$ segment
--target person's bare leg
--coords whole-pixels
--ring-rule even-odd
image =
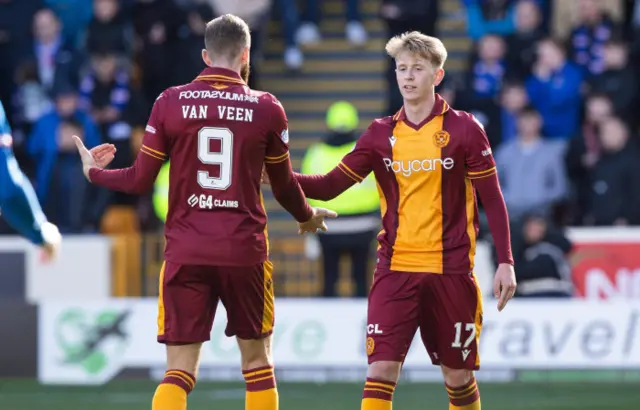
[[[391,410],[393,394],[398,379],[401,371],[402,363],[394,361],[380,361],[369,364],[361,405],[361,410]]]
[[[263,339],[253,340],[237,339],[241,354],[242,365],[242,369],[246,384],[246,391],[245,410],[278,410],[279,402],[271,350],[272,337],[268,336]]]
[[[202,343],[182,345],[170,345],[166,346],[167,360],[167,370],[163,379],[156,389],[153,399],[152,406],[152,410],[186,410],[187,406],[187,396],[193,390],[196,380],[196,376]]]
[[[443,365],[441,366],[444,377],[446,389],[450,399],[449,410],[480,410],[481,406],[480,395],[473,371],[465,369],[453,369]]]

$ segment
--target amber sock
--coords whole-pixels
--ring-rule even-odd
[[[244,371],[242,372],[246,382],[246,391],[245,410],[278,410],[278,395],[274,370],[272,366],[265,366]]]
[[[196,380],[194,376],[187,372],[179,370],[168,370],[165,374],[164,378],[157,388],[153,398],[152,406],[152,410],[187,410],[187,397],[194,387]]]
[[[452,387],[446,384],[446,387],[450,401],[449,410],[481,410],[481,406],[480,395],[476,381],[473,376],[470,381],[464,385],[459,387]]]
[[[371,378],[367,378],[364,387],[361,408],[361,410],[392,410],[392,399],[396,384],[392,382],[388,381]]]

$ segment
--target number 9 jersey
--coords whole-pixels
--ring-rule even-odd
[[[289,159],[287,119],[283,108],[275,97],[268,93],[251,90],[235,72],[219,68],[207,68],[191,83],[166,90],[156,100],[146,129],[140,156],[146,156],[161,163],[170,158],[171,162],[169,178],[169,203],[165,232],[167,243],[164,259],[175,263],[197,265],[243,266],[261,263],[267,260],[268,247],[264,204],[260,188],[262,169],[266,166],[271,178],[287,185],[289,204],[285,203],[278,197],[279,202],[299,221],[308,220],[312,213],[293,175]]]

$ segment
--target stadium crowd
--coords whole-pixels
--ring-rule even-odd
[[[572,291],[570,265],[568,259],[572,246],[560,229],[564,226],[640,225],[640,154],[637,136],[639,123],[634,110],[640,96],[638,73],[640,58],[640,2],[587,0],[568,1],[532,0],[465,0],[469,36],[475,41],[466,74],[449,82],[443,92],[455,107],[473,112],[483,124],[491,141],[508,210],[513,221],[512,234],[514,258],[518,267],[519,294],[537,296],[571,295]]]
[[[530,0],[511,1],[493,0],[466,0],[470,34],[476,42],[466,75],[449,84],[447,94],[457,108],[472,111],[484,125],[491,140],[500,173],[502,187],[511,217],[517,219],[531,211],[544,212],[561,225],[636,225],[640,223],[640,174],[635,164],[638,157],[636,136],[639,123],[633,111],[639,96],[638,69],[640,21],[640,4],[629,4],[633,11],[623,12],[623,2],[591,0],[581,0],[573,2]],[[547,8],[554,5],[551,15]]]
[[[559,237],[554,227],[570,225],[640,225],[640,157],[637,136],[640,124],[634,109],[640,98],[640,0],[459,0],[473,46],[464,75],[449,75],[439,91],[455,108],[470,111],[484,125],[493,148],[508,209],[514,221],[514,249],[519,255],[546,236]],[[110,193],[87,184],[71,136],[80,135],[88,146],[110,141],[118,148],[115,167],[129,166],[138,149],[150,106],[164,88],[192,80],[202,67],[200,53],[205,23],[218,14],[235,13],[247,20],[254,34],[251,85],[259,87],[261,50],[272,11],[281,19],[286,46],[282,58],[287,69],[299,69],[305,62],[299,46],[322,41],[320,1],[312,1],[278,0],[231,1],[227,0],[0,0],[0,99],[5,102],[14,131],[14,146],[17,158],[36,187],[36,193],[48,216],[65,233],[105,231],[105,216],[114,206],[134,209],[140,231],[156,230],[160,224],[155,216],[150,198]],[[390,35],[414,29],[436,36],[439,0],[382,0],[380,12]],[[360,21],[358,0],[347,0],[346,40],[357,46],[367,42],[368,34]],[[393,113],[401,105],[390,68],[388,112]],[[571,245],[565,239],[555,241],[561,254],[566,254]]]
[[[90,186],[83,178],[71,136],[78,133],[90,147],[102,142],[114,143],[119,151],[114,167],[128,166],[138,150],[150,107],[160,92],[171,86],[191,81],[203,67],[200,55],[205,24],[217,15],[231,13],[241,16],[252,28],[252,72],[249,85],[257,88],[260,71],[257,64],[272,6],[280,11],[287,48],[283,56],[286,66],[294,70],[302,65],[303,56],[296,44],[319,41],[320,2],[309,0],[300,16],[294,0],[255,0],[244,2],[224,0],[36,0],[30,1],[0,0],[0,100],[4,101],[14,132],[14,149],[19,162],[33,182],[45,212],[65,233],[96,232],[104,228],[104,213],[113,206],[136,207],[141,231],[157,229],[159,222],[153,211],[150,199],[110,193]],[[361,44],[367,40],[367,33],[358,21],[358,1],[350,0],[345,35],[352,43]]]

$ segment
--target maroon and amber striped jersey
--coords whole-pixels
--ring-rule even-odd
[[[165,259],[173,263],[196,265],[241,266],[258,264],[267,260],[268,246],[266,227],[267,217],[264,208],[260,185],[263,166],[267,168],[275,198],[299,221],[306,221],[311,217],[312,211],[294,177],[289,158],[287,119],[283,108],[275,97],[268,93],[252,90],[242,80],[239,74],[222,68],[206,68],[192,83],[166,89],[155,102],[144,135],[142,147],[132,167],[119,170],[91,170],[90,178],[94,183],[125,192],[144,192],[152,186],[158,172],[165,160],[170,159],[169,205],[165,228],[166,243]]]
[[[471,114],[452,109],[437,94],[433,113],[420,124],[415,125],[408,121],[402,109],[394,116],[375,120],[359,139],[353,151],[344,157],[338,168],[354,182],[361,182],[370,172],[374,172],[380,194],[383,231],[379,233],[378,268],[402,271],[453,274],[467,274],[473,270],[478,228],[478,212],[473,180],[495,176],[496,169],[488,139],[482,127]],[[302,187],[308,195],[304,180],[299,178]]]

